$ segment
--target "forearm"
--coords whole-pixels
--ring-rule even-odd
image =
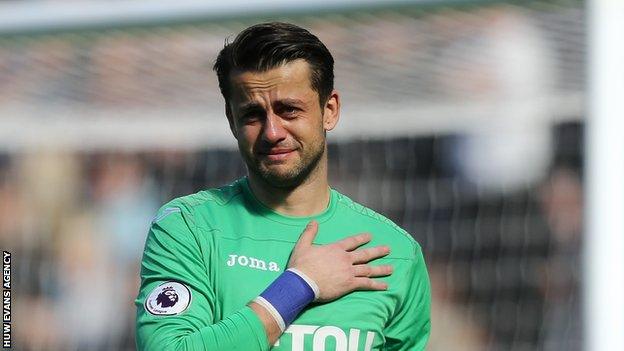
[[[237,349],[253,351],[267,351],[279,336],[278,334],[271,343],[267,337],[267,331],[272,331],[274,327],[280,335],[279,327],[271,325],[271,316],[264,316],[248,306],[214,324],[202,327],[196,330],[190,330],[187,324],[171,323],[157,327],[148,321],[139,324],[137,330],[137,344],[138,350],[175,350],[179,351],[194,350],[200,350],[223,351]]]
[[[259,350],[266,350],[275,343],[287,327],[296,317],[315,297],[315,289],[309,286],[306,280],[290,269],[281,275],[259,296],[242,309],[215,324],[205,326],[206,313],[202,313],[202,309],[207,309],[211,304],[207,301],[203,304],[196,304],[194,314],[182,313],[178,315],[166,316],[152,316],[145,310],[140,310],[138,319],[137,338],[138,349],[144,350],[225,350],[238,349],[254,351]],[[153,295],[159,291],[157,287]],[[200,294],[195,295],[201,299]]]
[[[278,324],[271,314],[262,306],[255,302],[250,302],[248,306],[253,310],[261,321],[265,330],[267,337],[269,345],[273,345],[279,338],[283,333],[280,329]]]

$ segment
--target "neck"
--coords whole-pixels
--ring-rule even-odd
[[[330,191],[327,176],[327,159],[325,154],[319,162],[318,165],[302,183],[293,188],[283,188],[275,187],[269,184],[260,177],[250,172],[248,177],[251,190],[258,200],[268,207],[281,214],[292,216],[310,216],[318,214],[326,210],[330,199]]]

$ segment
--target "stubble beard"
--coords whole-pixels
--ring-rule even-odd
[[[322,158],[325,152],[325,141],[323,137],[312,145],[310,150],[301,156],[299,162],[287,170],[281,172],[269,166],[264,165],[260,159],[246,155],[245,160],[249,172],[257,176],[272,187],[282,189],[293,189],[302,184],[313,175],[313,171],[317,169]]]

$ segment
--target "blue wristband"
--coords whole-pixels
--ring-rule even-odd
[[[314,282],[303,273],[295,269],[288,269],[283,273],[263,292],[254,301],[266,308],[273,316],[276,320],[282,331],[286,330],[286,326],[291,324],[300,312],[310,303],[318,297],[318,288]]]

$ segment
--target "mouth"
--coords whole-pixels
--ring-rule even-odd
[[[286,159],[296,151],[292,149],[272,149],[270,150],[262,151],[258,153],[261,157],[266,159],[270,161],[281,161]]]

